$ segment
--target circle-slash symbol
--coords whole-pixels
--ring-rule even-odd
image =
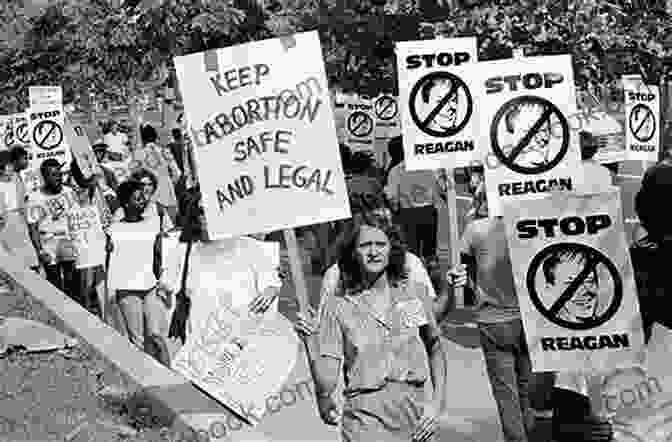
[[[618,312],[623,298],[623,284],[617,268],[606,256],[597,250],[584,244],[572,243],[555,243],[541,250],[532,260],[528,269],[526,280],[528,293],[535,308],[547,319],[557,325],[572,330],[588,330],[604,324]]]
[[[569,148],[570,132],[568,123],[561,111],[551,102],[543,98],[535,96],[521,96],[510,100],[502,105],[493,118],[490,129],[490,140],[494,154],[506,167],[515,172],[528,175],[544,173],[554,168],[563,160]],[[558,128],[561,132],[559,136],[552,136],[552,128]],[[508,136],[510,143],[502,142]]]
[[[51,150],[59,146],[63,140],[63,133],[61,127],[55,122],[51,120],[44,120],[37,123],[33,131],[33,141],[35,142],[36,146],[44,150]]]
[[[349,115],[347,122],[347,127],[352,136],[361,138],[369,136],[372,132],[374,126],[372,117],[366,113],[360,111],[356,111]]]
[[[651,108],[641,103],[637,103],[631,111],[629,119],[629,125],[631,133],[636,140],[643,143],[650,141],[656,133],[656,118]]]
[[[17,125],[16,130],[16,137],[19,141],[20,143],[25,144],[29,144],[30,142],[30,137],[28,127],[28,122],[24,122]]]
[[[4,139],[5,146],[9,148],[10,146],[11,148],[14,143],[14,135],[12,130],[11,129],[6,132]]]
[[[454,136],[458,133],[467,125],[473,112],[473,98],[465,82],[454,74],[447,72],[433,72],[421,78],[412,88],[409,99],[409,109],[411,117],[418,129],[431,136],[441,138]]]
[[[387,121],[391,120],[397,116],[398,112],[398,106],[397,101],[393,97],[387,96],[380,96],[376,101],[374,105],[374,109],[376,116],[379,120]]]

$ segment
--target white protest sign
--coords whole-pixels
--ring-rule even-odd
[[[592,405],[597,414],[610,420],[614,427],[614,442],[664,442],[672,440],[672,378],[669,366],[669,358],[672,351],[672,330],[656,322],[652,329],[652,335],[645,348],[641,362],[631,367],[614,370],[597,377],[592,381],[598,380],[595,391],[591,396]]]
[[[189,123],[209,234],[215,239],[283,229],[348,218],[350,214],[346,187],[339,152],[321,48],[317,32],[296,34],[292,40],[271,39],[218,50],[212,53],[198,53],[175,58],[176,69]]]
[[[80,170],[85,178],[88,178],[95,174],[100,173],[100,169],[96,158],[85,130],[82,126],[72,123],[66,116],[64,127],[64,135]]]
[[[65,114],[62,102],[62,92],[60,87],[34,87],[29,89],[31,106],[28,111],[29,130],[32,153],[29,169],[38,170],[43,161],[49,158],[54,158],[60,163],[65,165],[63,170],[69,170],[71,159],[71,152],[64,135]]]
[[[587,372],[603,370],[632,364],[643,344],[643,335],[633,271],[623,225],[619,189],[614,187],[611,191],[600,194],[587,194],[557,193],[549,197],[518,201],[504,206],[508,242],[522,318],[534,371],[566,371]]]
[[[290,322],[277,312],[270,311],[262,316],[252,314],[247,305],[240,308],[233,308],[223,303],[212,306],[211,312],[206,321],[197,333],[190,336],[171,362],[172,367],[220,401],[235,410],[243,410],[260,420],[265,414],[266,402],[269,392],[276,392],[281,389],[296,364],[299,341]]]
[[[344,117],[345,131],[345,143],[354,151],[366,150],[371,151],[375,148],[373,146],[375,135],[375,120],[373,104],[371,100],[365,97],[357,96],[350,96],[345,101],[345,113]]]
[[[478,101],[474,92],[479,89],[478,77],[461,69],[462,65],[469,65],[477,61],[477,43],[475,37],[402,42],[397,43],[396,49],[401,109],[401,127],[404,140],[406,170],[415,170],[464,167],[470,164],[476,157],[478,145]]]
[[[580,171],[580,153],[576,133],[572,132],[568,120],[577,111],[572,63],[570,55],[531,57],[518,60],[504,60],[481,63],[471,67],[474,76],[480,72],[485,73],[481,82],[483,101],[479,108],[481,141],[488,148],[484,160],[488,204],[491,214],[496,215],[500,208],[500,203],[518,201],[543,195],[552,190],[571,191]]]
[[[394,134],[400,130],[400,110],[398,97],[390,94],[380,94],[372,100],[373,110],[375,118],[375,128],[374,132],[376,138],[391,138]]]
[[[12,146],[12,133],[11,135],[12,127],[12,117],[9,115],[0,115],[0,150],[9,150]]]
[[[626,155],[627,160],[648,161],[657,162],[660,149],[660,94],[658,86],[650,86],[645,84],[640,77],[623,76],[623,80],[625,97]]]
[[[74,207],[67,213],[68,230],[73,240],[76,252],[76,265],[78,269],[89,268],[105,264],[106,256],[106,237],[102,227],[101,217],[96,205],[89,205],[88,206]]]
[[[10,148],[17,144],[29,149],[30,141],[28,120],[26,113],[19,113],[15,114],[9,115],[10,120],[4,135],[4,142],[7,147]]]

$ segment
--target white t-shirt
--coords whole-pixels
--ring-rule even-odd
[[[55,261],[67,261],[74,260],[74,247],[68,231],[67,214],[73,208],[80,206],[76,194],[72,188],[63,185],[62,192],[53,195],[45,193],[41,190],[30,194],[27,203],[27,219],[29,224],[36,224],[39,231],[42,248],[51,254]]]
[[[430,278],[421,260],[415,255],[406,251],[405,264],[409,282],[419,283],[427,288],[429,296],[435,298],[436,294]],[[335,294],[337,289],[340,277],[340,269],[337,263],[327,269],[323,277],[322,282],[320,298],[320,305],[318,309],[318,316],[322,310],[327,300]]]
[[[607,191],[613,187],[612,176],[610,170],[594,160],[586,160],[581,163],[582,174],[578,174],[577,179],[574,183],[574,188],[575,192],[584,194],[597,193]]]
[[[244,308],[259,294],[269,287],[281,288],[282,284],[278,269],[280,261],[279,254],[280,248],[278,242],[267,242],[244,236],[235,238],[195,243],[193,244],[189,263],[186,287],[191,299],[190,322],[192,330],[199,330],[206,322],[213,308],[219,305],[227,305],[233,308]],[[277,311],[277,298],[272,309]]]
[[[433,171],[426,170],[410,171],[405,170],[405,161],[391,168],[388,177],[388,183],[385,188],[385,192],[388,197],[402,208],[408,208],[432,206],[436,206],[439,201],[437,177]]]
[[[128,139],[127,135],[121,132],[117,132],[116,134],[109,133],[104,136],[104,142],[109,146],[109,150],[113,152],[121,154],[124,159],[129,155],[129,149],[125,143],[127,143]]]
[[[113,251],[110,256],[110,263],[108,271],[108,279],[111,293],[117,290],[148,290],[156,286],[157,280],[153,272],[154,244],[159,225],[154,218],[146,218],[139,222],[133,223],[120,221],[111,225],[109,231],[113,246]],[[163,239],[163,254],[162,258],[163,268],[161,279],[171,290],[176,291],[179,287],[181,272],[182,261],[184,257],[184,244],[179,243],[176,234]]]

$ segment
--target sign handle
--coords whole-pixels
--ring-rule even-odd
[[[284,229],[283,234],[287,248],[293,282],[296,292],[296,296],[299,303],[300,310],[307,313],[309,304],[308,301],[307,287],[303,267],[303,261],[301,258],[299,250],[298,243],[294,229]]]
[[[444,276],[448,269],[446,267],[451,267],[460,263],[458,215],[457,206],[457,196],[455,186],[454,169],[449,169],[444,171],[445,176],[444,181],[446,185],[445,193],[446,197],[445,202],[447,207],[448,215],[449,238],[448,251],[449,261],[442,269]],[[454,288],[455,303],[455,307],[460,309],[465,308],[464,292],[463,288]]]

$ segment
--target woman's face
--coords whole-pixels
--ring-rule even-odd
[[[126,212],[134,214],[141,214],[146,209],[147,205],[147,200],[142,190],[135,190],[131,196],[126,207]]]
[[[144,195],[147,200],[150,200],[154,194],[156,190],[151,179],[148,177],[143,177],[140,181],[143,185],[143,191]]]
[[[355,251],[356,258],[365,274],[378,274],[385,270],[389,262],[390,248],[390,242],[388,237],[385,232],[375,227],[365,225],[361,227],[360,233],[357,239]]]

